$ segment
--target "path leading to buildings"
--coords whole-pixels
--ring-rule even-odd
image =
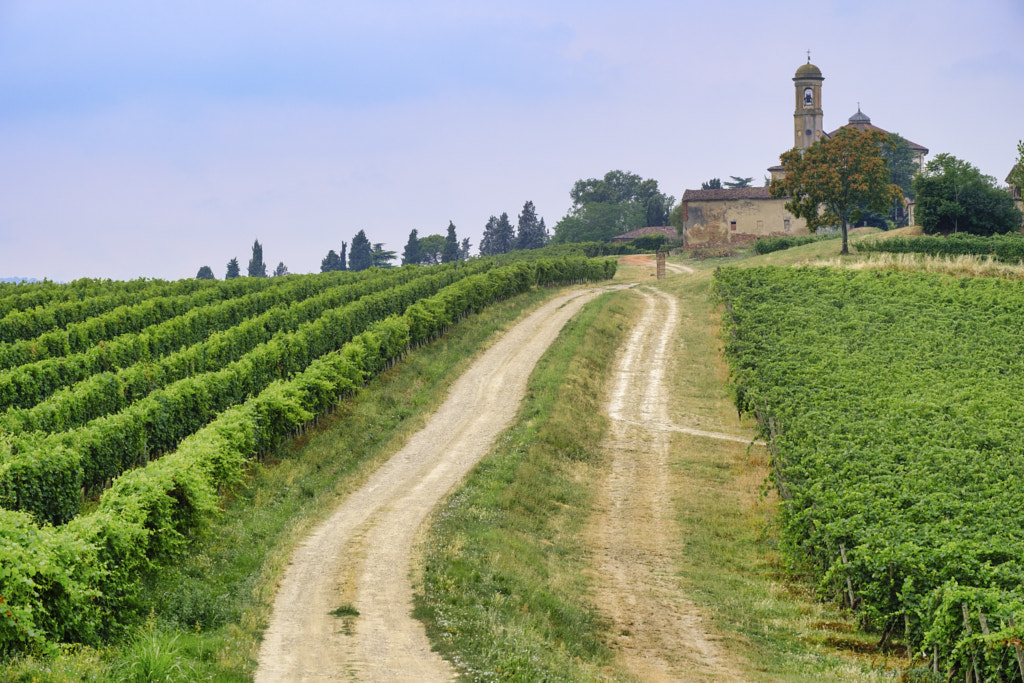
[[[670,355],[679,320],[677,299],[662,292],[639,290],[644,298],[644,311],[616,363],[608,404],[611,425],[605,446],[610,457],[609,473],[600,485],[597,510],[587,537],[594,554],[593,565],[594,604],[613,623],[612,638],[622,666],[642,681],[744,680],[740,673],[709,630],[700,610],[687,599],[673,559],[680,551],[680,533],[674,518],[673,491],[669,455],[672,432],[683,430],[671,424],[668,411],[670,393],[666,374],[672,366]],[[734,435],[700,432],[713,438],[740,439]]]
[[[561,294],[516,325],[478,359],[452,387],[448,399],[417,433],[296,550],[278,591],[270,623],[261,646],[256,683],[338,680],[427,682],[451,680],[455,674],[450,665],[431,651],[423,626],[411,617],[410,553],[416,531],[430,511],[489,450],[495,437],[510,424],[524,395],[528,375],[567,321],[602,290],[595,289]],[[358,616],[331,615],[341,607],[357,610]]]

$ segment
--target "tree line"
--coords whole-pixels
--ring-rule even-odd
[[[635,173],[613,170],[598,178],[579,179],[569,193],[573,204],[568,214],[556,224],[552,235],[532,200],[526,200],[514,226],[507,212],[489,216],[478,248],[481,256],[499,255],[518,250],[538,249],[552,243],[607,241],[615,236],[641,227],[669,225],[670,213],[675,203],[674,197],[661,193],[656,180],[643,178]],[[458,239],[454,223],[450,220],[446,233],[420,236],[418,229],[412,229],[401,256],[401,265],[449,263],[470,258],[472,245],[469,238]],[[351,244],[343,242],[340,251],[330,250],[321,263],[321,272],[341,270],[363,270],[370,267],[389,268],[397,257],[396,252],[385,249],[382,243],[371,243],[363,229],[352,238]],[[248,277],[268,277],[262,246],[256,239],[247,271]],[[240,277],[242,273],[238,258],[232,258],[227,265],[225,279]],[[202,266],[196,277],[200,279],[214,279],[215,275],[209,266]],[[271,275],[280,276],[290,273],[282,261]]]

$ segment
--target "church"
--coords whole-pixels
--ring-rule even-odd
[[[760,237],[809,234],[805,220],[791,215],[784,207],[787,200],[771,198],[768,186],[730,189],[685,190],[682,197],[683,235],[687,246],[705,246],[749,243]],[[834,136],[838,129],[829,133],[824,132],[822,100],[822,85],[824,78],[819,68],[811,63],[808,56],[808,61],[797,69],[793,79],[795,90],[794,133],[794,148],[805,150],[820,138]],[[843,127],[888,132],[872,124],[870,118],[862,112],[858,110]],[[908,141],[919,166],[923,166],[928,149],[915,143]],[[767,169],[773,179],[784,171],[780,165]]]

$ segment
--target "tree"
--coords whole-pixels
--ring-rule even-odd
[[[372,248],[364,230],[360,230],[353,238],[349,258],[349,268],[354,271],[360,271],[368,269],[373,265]]]
[[[232,258],[228,263],[226,272],[225,279],[229,279],[236,278],[240,276],[240,266],[237,258]]]
[[[1024,189],[1024,141],[1018,141],[1018,153],[1019,155],[1016,163],[1007,180],[1019,189]]]
[[[323,273],[335,271],[339,270],[343,270],[341,260],[338,254],[334,250],[330,250],[325,258],[321,261],[321,272]]]
[[[275,269],[273,276],[278,277],[284,276],[290,274],[286,266],[282,260]]]
[[[465,237],[467,238],[463,238],[460,244],[460,259],[464,261],[470,259],[471,244],[470,237]]]
[[[266,265],[263,261],[263,249],[257,239],[252,248],[252,256],[248,266],[248,277],[267,277],[267,269]]]
[[[196,279],[212,280],[216,278],[212,270],[209,266],[204,265],[197,271]]]
[[[432,234],[419,239],[419,243],[421,252],[421,263],[428,265],[440,264],[445,243],[445,237],[439,234]]]
[[[402,260],[402,265],[419,264],[422,259],[422,252],[416,229],[412,229],[410,233],[408,241],[403,251]]]
[[[913,180],[916,197],[916,219],[926,234],[965,232],[980,235],[1002,234],[1017,230],[1021,224],[1021,212],[1014,206],[1012,197],[1003,189],[999,187],[995,178],[984,175],[974,165],[943,152],[927,163],[923,171]]]
[[[555,226],[553,241],[558,243],[584,241],[607,240],[614,236],[640,227],[666,225],[675,198],[659,192],[657,181],[650,179],[646,180],[635,174],[621,171],[610,171],[601,179],[577,180],[569,194],[574,203],[568,215]]]
[[[347,243],[343,241],[341,251],[339,255],[339,263],[340,267],[337,269],[343,271],[348,269],[346,253],[347,247]]]
[[[722,189],[722,181],[718,178],[711,178],[710,180],[702,183],[702,190],[717,189]]]
[[[732,182],[727,181],[722,183],[726,188],[735,189],[752,187],[753,177],[743,177],[729,176],[732,178]]]
[[[681,203],[674,206],[670,214],[670,218],[669,225],[675,228],[678,233],[682,233],[685,226],[683,208],[683,204]]]
[[[530,201],[526,201],[518,218],[517,231],[515,243],[515,249],[536,249],[545,246],[549,239],[543,219],[537,219],[534,203]]]
[[[456,233],[456,228],[451,220],[450,222],[447,231],[441,257],[442,263],[446,263],[458,261],[460,252],[458,239]]]
[[[850,224],[858,220],[864,207],[877,211],[887,211],[890,204],[901,196],[899,188],[889,183],[890,175],[886,160],[880,153],[880,145],[888,141],[887,136],[879,131],[861,131],[851,128],[841,128],[833,137],[820,139],[803,152],[795,148],[781,155],[780,159],[785,171],[785,177],[771,181],[770,194],[775,198],[790,197],[784,208],[795,216],[804,218],[811,232],[822,226],[839,226],[842,234],[841,254],[849,254],[848,235]]]
[[[495,255],[507,253],[513,249],[515,240],[515,233],[507,213],[503,212],[499,218],[491,215],[485,227],[483,236],[480,246],[480,253],[484,255]]]
[[[379,268],[392,268],[392,262],[396,257],[396,251],[385,250],[382,243],[374,243],[371,252],[372,265]]]

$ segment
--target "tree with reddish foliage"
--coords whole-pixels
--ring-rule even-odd
[[[804,218],[812,232],[823,226],[839,226],[842,234],[841,254],[849,254],[848,233],[850,225],[857,222],[865,209],[884,213],[894,201],[903,197],[899,186],[890,183],[890,173],[887,162],[881,151],[882,145],[892,144],[888,136],[879,131],[861,131],[851,128],[842,128],[833,137],[820,139],[804,152],[795,148],[781,155],[780,160],[785,170],[785,177],[771,181],[770,196],[777,198],[791,197],[784,207],[795,216]]]

